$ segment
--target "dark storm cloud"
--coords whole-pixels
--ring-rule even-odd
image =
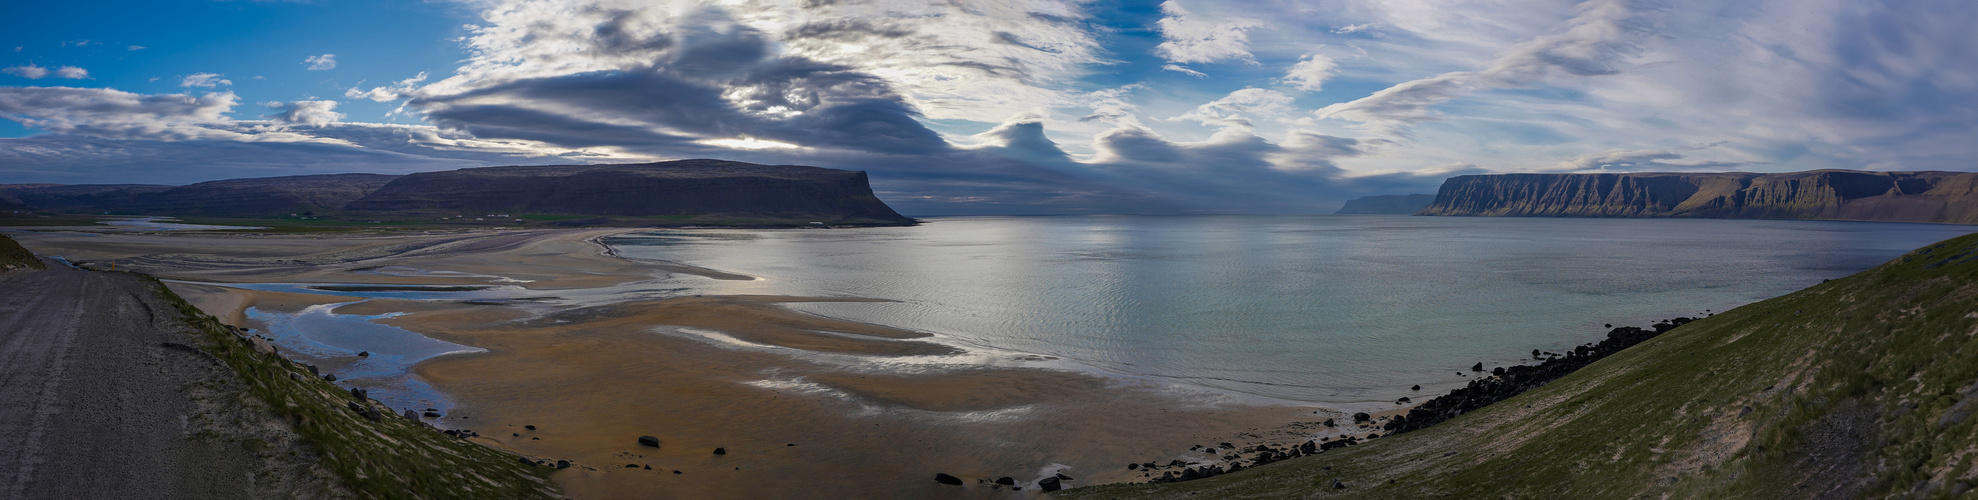
[[[407,101],[435,124],[481,136],[533,140],[571,148],[609,145],[632,151],[666,151],[690,140],[747,137],[825,149],[845,149],[894,154],[926,154],[948,150],[947,142],[919,122],[919,114],[882,80],[848,67],[771,54],[766,36],[755,30],[731,25],[717,10],[695,14],[696,22],[675,32],[634,36],[623,31],[631,12],[608,12],[612,19],[602,24],[614,42],[593,44],[594,57],[635,56],[652,58],[623,69],[486,82],[473,89],[449,93],[428,93]],[[839,34],[862,26],[842,25],[812,30]]]

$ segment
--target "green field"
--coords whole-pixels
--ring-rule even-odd
[[[1542,387],[1430,428],[1212,478],[1179,483],[1102,485],[1067,491],[1066,498],[1519,498],[1548,499],[1653,498],[1970,498],[1978,477],[1978,373],[1978,234],[1933,244],[1868,271],[1703,319],[1628,349]]]

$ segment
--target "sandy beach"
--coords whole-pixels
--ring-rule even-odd
[[[554,309],[459,301],[354,298],[178,283],[171,288],[229,324],[263,329],[245,310],[292,312],[314,305],[345,303],[335,314],[401,314],[378,321],[440,340],[481,348],[484,352],[442,356],[418,364],[412,372],[458,404],[437,425],[478,431],[482,443],[533,457],[570,460],[577,465],[554,476],[572,498],[847,497],[1003,497],[1032,495],[1038,478],[1062,472],[1073,486],[1147,479],[1127,463],[1210,459],[1190,447],[1298,443],[1339,413],[1308,407],[1259,404],[1145,380],[1018,366],[1022,354],[970,352],[929,340],[930,334],[810,315],[780,305],[807,301],[873,301],[856,297],[685,296]],[[39,253],[65,256],[83,266],[137,270],[164,278],[213,283],[352,283],[413,285],[515,283],[532,290],[571,290],[632,283],[676,273],[716,280],[748,277],[678,263],[626,260],[595,241],[624,229],[321,237],[166,234],[19,233],[15,238]],[[953,474],[968,482],[959,488],[934,482],[935,473]],[[989,482],[1004,476],[1015,478],[1022,491]],[[658,437],[659,448],[640,446],[637,437]]]

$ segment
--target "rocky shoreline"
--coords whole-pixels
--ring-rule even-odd
[[[1381,437],[1423,429],[1544,385],[1606,357],[1692,322],[1697,318],[1679,317],[1654,322],[1649,328],[1625,327],[1612,328],[1602,341],[1580,345],[1562,354],[1536,350],[1531,353],[1537,364],[1493,368],[1489,375],[1473,380],[1466,386],[1423,402],[1403,414],[1379,417],[1363,412],[1353,414],[1351,423],[1343,425],[1334,419],[1317,422],[1291,424],[1292,434],[1307,434],[1303,430],[1318,427],[1337,429],[1338,436],[1287,442],[1270,442],[1249,446],[1238,446],[1226,441],[1213,446],[1197,446],[1189,450],[1217,458],[1209,463],[1191,462],[1175,459],[1162,463],[1155,461],[1127,464],[1126,469],[1137,471],[1151,483],[1178,482],[1217,476],[1292,458],[1323,453],[1330,450],[1359,444]],[[1473,372],[1484,372],[1482,362],[1468,368]],[[1403,397],[1397,403],[1410,404],[1410,398]]]

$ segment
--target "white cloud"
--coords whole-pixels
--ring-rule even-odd
[[[306,58],[304,62],[310,64],[306,69],[312,71],[328,70],[333,69],[338,65],[334,54],[323,54],[318,56],[310,56]]]
[[[333,147],[328,149],[288,150],[297,164],[322,161],[309,156],[368,158],[372,161],[429,164],[455,158],[478,160],[478,164],[535,157],[556,157],[628,160],[652,159],[642,155],[612,155],[609,148],[569,149],[529,140],[490,140],[426,125],[397,125],[341,122],[333,101],[264,102],[278,112],[266,120],[235,120],[226,116],[238,103],[238,96],[228,91],[199,94],[139,94],[110,89],[58,87],[0,87],[0,117],[21,123],[28,128],[56,132],[42,137],[61,138],[89,137],[122,141],[112,143],[90,140],[53,157],[38,156],[36,161],[67,165],[124,164],[153,165],[145,154],[126,152],[111,145],[128,144],[136,148],[155,147],[157,142],[194,141],[263,144],[312,144]],[[239,157],[241,148],[206,145],[171,149],[180,153],[193,152]],[[23,153],[8,139],[0,139],[0,160]],[[196,157],[178,159],[180,165],[196,162]]]
[[[89,79],[90,77],[86,69],[73,66],[63,66],[51,69],[31,64],[6,68],[0,70],[2,72],[24,78],[33,79],[41,79],[51,76],[68,79]]]
[[[224,78],[222,74],[208,73],[198,73],[182,77],[180,85],[185,88],[214,88],[224,86],[230,86],[233,82]]]
[[[339,121],[346,116],[333,110],[339,103],[328,100],[303,100],[291,102],[266,102],[265,106],[276,109],[278,113],[271,117],[283,123],[323,127]]]
[[[146,49],[147,47],[135,45],[131,45],[126,49],[129,51],[134,51]]]
[[[1335,29],[1332,32],[1336,34],[1352,34],[1367,31],[1372,29],[1374,25],[1362,23],[1364,24],[1353,24]]]
[[[1256,88],[1245,88],[1233,92],[1222,98],[1204,104],[1186,113],[1170,118],[1170,121],[1193,120],[1212,126],[1229,126],[1254,127],[1253,119],[1272,118],[1281,118],[1295,111],[1292,97],[1276,91]]]
[[[406,94],[416,90],[421,82],[425,81],[428,77],[428,73],[422,72],[415,76],[395,83],[391,85],[373,88],[369,90],[362,90],[354,86],[344,92],[345,97],[353,99],[367,99],[377,102],[387,102],[398,99]]]
[[[169,140],[192,139],[239,139],[242,134],[206,127],[230,121],[224,115],[237,103],[237,97],[230,92],[209,93],[199,96],[184,94],[144,95],[108,89],[57,87],[0,87],[0,115],[28,127],[55,132],[118,138],[144,137]]]
[[[1253,20],[1241,19],[1220,23],[1202,20],[1191,14],[1176,0],[1169,0],[1160,5],[1164,16],[1157,25],[1165,41],[1154,49],[1162,58],[1174,63],[1207,63],[1230,59],[1256,62],[1249,50],[1247,31],[1263,25]]]
[[[1564,172],[1660,172],[1683,171],[1725,171],[1746,165],[1750,162],[1724,161],[1674,161],[1683,159],[1687,156],[1679,151],[1663,150],[1628,150],[1616,149],[1577,156],[1537,170]],[[1712,146],[1688,148],[1694,150],[1705,149]]]
[[[1199,71],[1175,64],[1166,64],[1161,67],[1165,71],[1172,71],[1187,74],[1198,77],[1206,77],[1207,75]]]
[[[1637,47],[1637,42],[1647,34],[1644,13],[1636,10],[1628,0],[1587,0],[1576,8],[1580,13],[1566,22],[1560,32],[1537,37],[1514,46],[1478,70],[1449,72],[1401,83],[1354,101],[1330,105],[1317,111],[1316,116],[1357,121],[1377,130],[1396,135],[1406,135],[1406,126],[1438,118],[1433,107],[1477,89],[1512,87],[1534,84],[1555,71],[1581,76],[1609,75],[1620,72],[1617,65]]]
[[[1282,80],[1301,90],[1312,92],[1321,91],[1324,83],[1336,74],[1337,63],[1329,56],[1322,54],[1309,54],[1288,69]]]
[[[1092,112],[1082,117],[1078,121],[1096,121],[1119,126],[1126,125],[1139,126],[1138,120],[1135,116],[1138,107],[1129,100],[1130,93],[1146,88],[1141,84],[1131,84],[1120,87],[1091,92],[1079,97]]]
[[[6,68],[0,70],[2,72],[24,78],[33,79],[40,79],[47,76],[52,72],[48,69],[31,64],[26,65]]]

